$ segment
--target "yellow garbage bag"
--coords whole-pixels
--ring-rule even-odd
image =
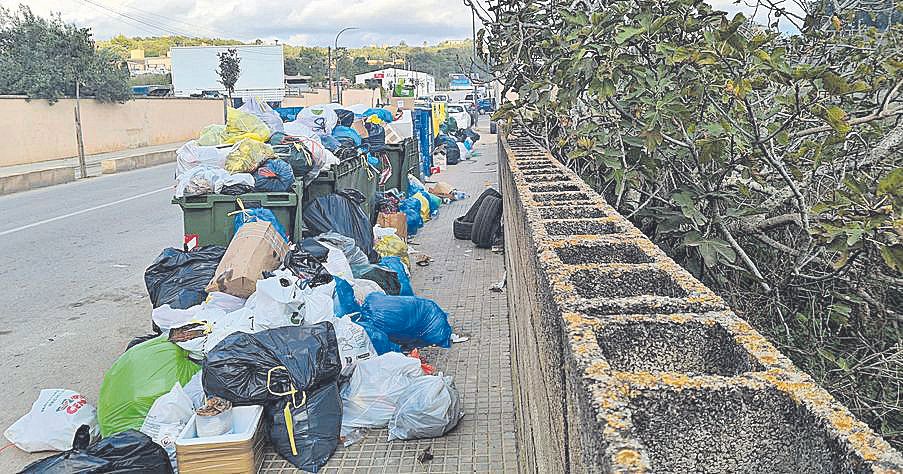
[[[262,162],[275,157],[272,147],[269,145],[256,140],[245,138],[238,142],[227,156],[224,167],[231,173],[252,173],[258,166]]]
[[[227,137],[226,132],[226,126],[224,125],[213,124],[207,126],[202,129],[197,140],[198,144],[202,146],[214,146],[224,144]]]
[[[410,269],[410,263],[408,255],[408,245],[397,234],[393,234],[382,237],[374,244],[374,248],[381,257],[392,256],[398,256]]]
[[[225,143],[235,143],[243,139],[248,138],[262,142],[266,142],[271,134],[270,130],[264,122],[255,115],[229,107],[227,111],[226,136]]]
[[[421,216],[424,223],[428,222],[430,218],[430,207],[428,199],[421,193],[418,193],[412,196],[421,202]]]

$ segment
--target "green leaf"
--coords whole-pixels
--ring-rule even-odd
[[[903,195],[903,168],[896,168],[891,171],[879,181],[876,194],[880,196],[883,195],[888,195],[892,196]]]
[[[615,41],[618,45],[623,44],[632,38],[640,34],[644,33],[646,29],[642,27],[621,27],[618,32],[615,36]]]
[[[833,129],[838,132],[845,135],[851,130],[851,126],[846,121],[847,114],[844,110],[837,106],[831,106],[826,109],[826,120]]]
[[[842,77],[830,71],[828,71],[823,74],[822,79],[826,91],[835,96],[842,95],[850,92],[851,88],[850,84]]]
[[[899,272],[903,272],[903,245],[899,245],[886,246],[880,247],[880,253],[886,265],[892,269]]]

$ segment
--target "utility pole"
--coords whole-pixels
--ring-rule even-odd
[[[78,79],[76,77],[75,97],[76,101],[75,106],[75,118],[78,152],[80,178],[87,178],[87,173],[83,137],[80,116],[80,84]]]
[[[334,44],[334,48],[336,52],[336,100],[340,105],[342,102],[342,93],[341,86],[339,82],[338,71],[337,67],[338,65],[339,53],[338,42],[340,35],[346,31],[351,30],[360,29],[356,27],[346,27],[338,32],[335,38]]]
[[[328,46],[328,50],[327,79],[328,82],[329,100],[331,104],[333,101],[333,88],[332,90],[333,84],[332,73],[333,69],[332,60],[332,47]]]

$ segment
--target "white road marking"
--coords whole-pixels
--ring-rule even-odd
[[[33,223],[0,232],[0,236],[6,235],[60,220],[79,215],[96,210],[112,206],[158,193],[163,191],[172,190],[172,186],[168,186],[160,189],[143,193],[136,195],[111,202],[84,209],[59,216],[43,220]]]

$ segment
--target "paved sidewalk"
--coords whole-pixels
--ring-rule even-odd
[[[422,352],[439,371],[453,376],[466,414],[456,429],[441,438],[387,442],[387,429],[371,430],[363,440],[347,448],[340,447],[320,472],[333,473],[389,473],[426,472],[431,473],[512,472],[517,470],[507,302],[505,293],[490,292],[489,287],[504,277],[504,256],[485,249],[478,249],[468,241],[455,240],[452,235],[452,221],[467,210],[477,195],[488,185],[497,186],[495,136],[481,129],[481,142],[478,149],[482,155],[473,161],[454,166],[434,178],[451,184],[469,193],[471,198],[441,207],[439,216],[427,223],[414,239],[416,249],[431,255],[435,261],[427,267],[413,267],[413,279],[416,295],[434,299],[449,313],[452,326],[457,333],[470,336],[470,340],[447,349],[430,348]],[[289,473],[300,472],[270,450],[260,473]],[[428,446],[435,458],[421,465],[416,458]]]

